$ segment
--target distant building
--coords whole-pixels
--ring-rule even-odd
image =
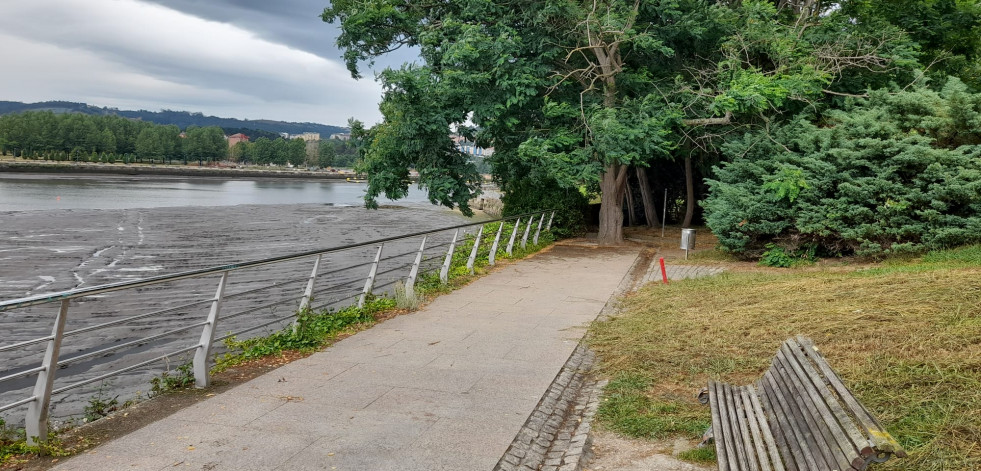
[[[242,133],[236,133],[226,138],[228,142],[229,147],[233,147],[236,144],[240,142],[249,142],[249,137]]]
[[[300,134],[290,134],[288,139],[301,139],[307,142],[315,142],[320,140],[320,134],[313,132],[305,132]]]
[[[343,141],[347,141],[351,139],[351,134],[349,133],[336,133],[330,135],[330,139],[334,139]]]
[[[483,148],[478,146],[473,142],[460,135],[454,134],[450,136],[459,151],[468,155],[480,157],[487,157],[493,155],[494,151],[494,147],[488,148]]]

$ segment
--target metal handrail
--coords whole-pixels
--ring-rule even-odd
[[[61,306],[50,335],[1,346],[0,353],[7,352],[44,343],[48,344],[41,365],[0,377],[0,383],[30,376],[37,376],[36,384],[28,397],[0,406],[0,412],[28,404],[26,423],[28,442],[32,444],[47,438],[47,416],[52,395],[57,394],[118,375],[184,353],[194,351],[193,369],[196,387],[206,387],[210,381],[208,364],[212,346],[216,342],[275,324],[291,321],[296,322],[298,312],[309,307],[315,296],[328,295],[333,299],[316,299],[318,307],[335,306],[358,297],[357,306],[361,307],[372,291],[399,283],[403,278],[386,276],[375,285],[377,277],[411,269],[405,281],[406,293],[411,295],[417,274],[439,272],[444,283],[456,248],[463,243],[467,235],[478,235],[473,240],[467,265],[472,271],[476,254],[499,251],[500,229],[491,249],[481,247],[481,242],[490,238],[483,231],[484,225],[515,220],[507,253],[521,224],[525,223],[523,247],[537,216],[538,222],[534,240],[536,244],[545,217],[546,211],[464,224],[352,244],[141,279],[45,294],[0,302],[0,312],[57,302]],[[221,274],[216,294],[201,300],[66,331],[65,327],[72,300],[105,293]],[[65,358],[58,359],[63,338],[169,313],[186,311],[190,308],[210,304],[210,311],[207,320]],[[128,348],[145,345],[153,341],[173,342],[176,334],[201,327],[201,339],[193,345],[144,361],[122,367],[113,366],[112,371],[58,388],[53,387],[58,368]],[[219,316],[223,301],[293,284],[306,281],[306,289],[296,309],[292,309],[290,314],[221,336],[215,336],[218,323],[266,309],[272,314],[290,301],[281,296],[276,300],[236,309],[234,313]],[[230,272],[297,260],[315,257],[312,273],[307,277],[278,278],[274,283],[233,293],[225,293]],[[353,264],[320,272],[323,255],[370,247],[376,249],[373,261]],[[363,289],[351,285],[361,281],[354,279],[315,289],[316,278],[367,266],[371,267]],[[421,237],[422,241],[418,249],[403,253],[382,255],[385,244]],[[379,262],[414,256],[413,262],[378,270]],[[451,241],[425,246],[431,236],[456,230]],[[448,246],[445,255],[425,256],[426,250],[442,252]],[[479,226],[481,230],[468,234],[467,228]],[[443,264],[431,264],[443,257]]]
[[[486,224],[540,214],[540,211],[474,223],[463,224],[441,228],[437,230],[421,231],[400,236],[394,236],[366,242],[275,257],[176,273],[168,275],[163,275],[137,280],[108,284],[85,288],[79,288],[55,293],[39,295],[0,302],[0,313],[7,310],[60,301],[138,287],[226,272],[276,263],[301,259],[313,256],[339,252],[352,249],[419,237],[424,235],[457,229],[461,229],[479,224]]]

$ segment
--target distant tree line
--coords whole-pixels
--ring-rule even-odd
[[[227,135],[242,132],[254,138],[263,137],[257,130],[275,134],[282,132],[297,134],[304,132],[317,132],[326,136],[347,131],[343,127],[304,122],[289,122],[270,120],[246,120],[208,116],[198,112],[163,110],[158,112],[143,110],[136,111],[94,106],[83,103],[60,101],[52,101],[36,103],[27,103],[7,101],[0,101],[0,115],[33,111],[52,111],[59,114],[66,113],[76,113],[100,116],[117,116],[161,124],[172,124],[184,129],[191,126],[207,127],[218,126],[225,130]],[[264,135],[272,140],[277,136]]]
[[[356,144],[349,141],[333,139],[319,141],[317,152],[317,165],[324,168],[329,167],[335,167],[350,168],[355,166],[359,158],[359,156]]]
[[[225,137],[226,130],[216,126],[201,127],[189,125],[184,132],[176,125],[161,125],[148,122],[128,119],[114,115],[90,115],[74,113],[58,114],[48,111],[0,115],[0,152],[24,158],[63,161],[104,162],[214,162],[229,159],[240,162],[253,164],[302,165],[307,159],[308,153],[304,141],[298,139],[289,141],[276,136],[272,139],[265,136],[273,133],[262,132],[256,142],[240,143],[230,150]],[[236,128],[237,132],[251,132],[252,130]],[[337,153],[347,155],[346,151]]]
[[[252,142],[237,142],[230,150],[230,160],[245,164],[262,165],[272,164],[277,165],[288,165],[301,166],[307,161],[306,143],[301,139],[286,140],[281,138],[273,139],[261,137]]]

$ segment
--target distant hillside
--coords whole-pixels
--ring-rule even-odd
[[[173,124],[183,129],[189,126],[219,126],[228,131],[258,130],[273,133],[285,132],[295,134],[306,132],[319,132],[322,138],[328,138],[331,134],[347,132],[347,128],[308,122],[302,123],[267,120],[245,120],[207,116],[197,112],[176,111],[166,110],[155,112],[143,110],[135,111],[93,106],[83,103],[60,101],[53,101],[34,103],[26,103],[7,101],[0,101],[0,115],[29,111],[51,111],[55,113],[80,113],[92,115],[116,115],[166,125]]]

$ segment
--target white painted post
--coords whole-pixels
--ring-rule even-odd
[[[466,267],[471,272],[469,273],[474,274],[474,267],[475,261],[478,251],[479,246],[481,241],[483,229],[483,225],[482,224],[476,236]]]
[[[451,263],[456,243],[459,233],[459,229],[457,229],[454,234],[446,256],[440,272],[440,280],[445,284],[448,280],[448,273]]]
[[[316,256],[315,262],[304,293],[299,306],[299,312],[309,307],[310,301],[312,297],[316,278],[319,270],[319,266],[322,259],[322,253]]]
[[[370,270],[362,293],[359,298],[357,306],[359,308],[363,307],[367,297],[371,292],[384,245],[383,244],[378,247],[377,252]]]
[[[196,388],[206,388],[210,383],[208,361],[215,333],[224,293],[227,283],[229,272],[224,270],[221,276],[215,296],[212,300],[211,306],[208,317],[204,326],[200,340],[193,359],[193,370]]]
[[[538,242],[541,230],[544,223],[544,219],[545,213],[542,213],[542,214],[536,229],[536,232],[533,239],[533,245],[538,245]]]
[[[495,265],[495,259],[503,229],[504,225],[504,221],[501,221],[493,243],[489,255],[488,261],[491,266]]]
[[[42,364],[43,370],[39,372],[33,393],[35,399],[29,403],[26,418],[25,426],[28,445],[34,446],[39,442],[46,442],[48,434],[47,423],[52,388],[58,366],[58,360],[69,307],[69,300],[65,298],[62,302],[52,330],[52,339],[48,341]]]
[[[408,299],[414,299],[414,285],[422,259],[427,239],[427,236],[424,236],[421,243],[419,251],[418,251],[410,272],[409,276],[405,284],[405,294]]]
[[[528,237],[529,237],[530,229],[533,223],[533,216],[530,216],[521,242],[521,247],[522,249],[526,248]]]
[[[550,230],[550,229],[552,225],[555,213],[555,211],[552,211],[550,217],[546,226],[546,230]]]
[[[517,233],[520,225],[521,220],[519,217],[515,222],[515,224],[512,230],[510,237],[509,242],[506,248],[506,254],[511,257],[513,248]]]

